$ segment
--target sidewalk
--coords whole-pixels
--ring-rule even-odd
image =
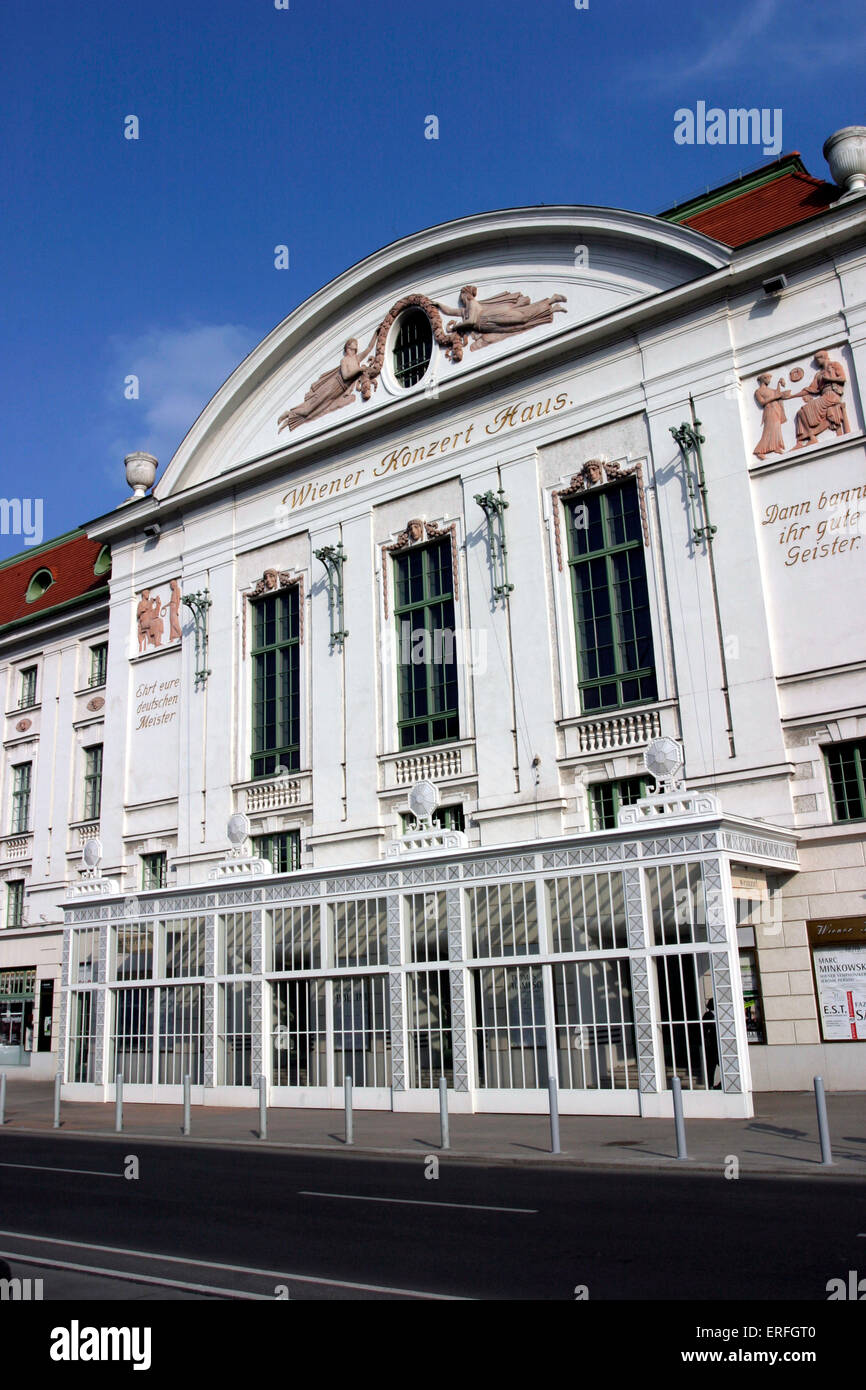
[[[561,1155],[551,1156],[549,1119],[536,1115],[451,1115],[451,1157],[471,1162],[520,1164],[539,1163],[579,1167],[723,1172],[730,1155],[738,1158],[740,1174],[866,1177],[866,1093],[830,1093],[826,1099],[835,1166],[822,1169],[813,1093],[761,1093],[755,1096],[756,1115],[750,1120],[690,1120],[685,1123],[689,1162],[677,1162],[673,1120],[632,1117],[568,1116],[561,1117]],[[191,1137],[182,1136],[182,1107],[156,1104],[124,1104],[124,1135],[114,1136],[114,1103],[62,1103],[60,1131],[53,1130],[53,1087],[50,1082],[14,1081],[8,1084],[4,1133],[42,1133],[146,1141],[284,1148],[415,1160],[440,1152],[439,1115],[354,1110],[354,1148],[345,1148],[342,1110],[269,1109],[267,1141],[258,1139],[258,1110],[199,1106],[192,1109]]]

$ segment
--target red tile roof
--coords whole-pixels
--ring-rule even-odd
[[[772,180],[738,194],[734,190],[730,198],[685,217],[675,217],[676,221],[702,232],[731,247],[738,247],[768,234],[794,225],[823,211],[840,197],[840,190],[834,185],[813,177],[803,170],[787,170]]]
[[[90,539],[83,533],[47,544],[0,567],[0,626],[41,613],[106,585],[108,576],[94,574],[94,566],[102,548],[101,543]],[[55,581],[42,596],[29,603],[25,597],[31,578],[41,569],[49,569]]]

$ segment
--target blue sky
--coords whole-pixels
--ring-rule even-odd
[[[782,109],[784,152],[798,148],[812,174],[829,177],[820,151],[825,136],[844,124],[862,123],[866,12],[861,0],[838,0],[832,9],[773,0],[697,5],[691,0],[595,0],[579,11],[571,0],[290,0],[286,11],[269,0],[85,0],[5,0],[0,10],[0,126],[2,331],[0,497],[42,497],[46,539],[105,512],[128,496],[121,459],[134,449],[149,449],[165,465],[204,404],[250,349],[311,292],[374,249],[424,226],[489,208],[563,202],[611,205],[653,213],[770,160],[757,147],[679,146],[673,139],[675,109],[697,104]],[[141,380],[139,400],[124,399],[124,378],[134,372]],[[0,535],[0,559],[21,549],[21,538]],[[274,269],[274,246],[290,247],[290,269]],[[139,116],[139,140],[124,140],[124,117]],[[425,116],[439,119],[439,140],[424,139]]]

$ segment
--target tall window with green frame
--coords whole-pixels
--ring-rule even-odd
[[[299,585],[292,585],[282,590],[252,601],[252,778],[272,775],[280,765],[294,771],[300,768],[300,618]]]
[[[83,820],[98,820],[101,812],[103,745],[95,745],[85,749],[84,795]]]
[[[10,830],[10,834],[20,834],[28,832],[30,828],[30,807],[32,764],[28,762],[12,766],[12,810]]]
[[[407,749],[449,741],[459,737],[457,665],[455,645],[455,621],[451,543],[448,538],[428,545],[414,547],[395,557],[395,610],[398,646],[398,724],[400,749]]]
[[[583,711],[588,713],[656,700],[657,692],[642,529],[636,484],[632,481],[603,491],[592,492],[568,505],[568,543],[577,641],[579,684]]]

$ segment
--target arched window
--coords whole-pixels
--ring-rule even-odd
[[[400,386],[405,389],[417,384],[427,373],[432,355],[433,336],[430,321],[423,310],[416,308],[406,312],[399,318],[393,349],[393,359],[394,373]]]
[[[25,598],[28,603],[33,602],[40,598],[55,582],[52,572],[46,568],[41,568],[33,574],[28,585]]]

